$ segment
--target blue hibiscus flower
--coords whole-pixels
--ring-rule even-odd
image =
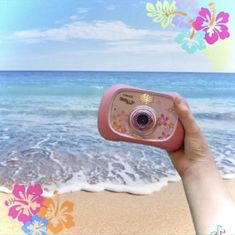
[[[173,21],[173,24],[180,28],[185,28],[190,29],[192,26],[191,19],[195,19],[198,14],[198,12],[200,9],[198,2],[198,0],[176,0],[176,8],[178,12],[182,12],[180,11],[187,13],[187,16],[182,16],[182,14],[175,14]]]
[[[186,30],[182,30],[175,40],[177,43],[181,45],[182,49],[183,49],[190,54],[194,53],[199,50],[202,50],[206,48],[206,45],[204,37],[205,37],[205,33],[201,31],[197,31],[193,30],[192,31],[188,30],[184,29]]]
[[[22,230],[24,232],[28,235],[46,235],[47,230],[48,220],[42,218],[36,215],[34,215],[30,221],[28,221],[23,225]]]

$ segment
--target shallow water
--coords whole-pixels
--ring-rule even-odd
[[[235,74],[158,73],[82,72],[0,72],[0,186],[11,189],[14,183],[32,184],[40,182],[49,193],[58,188],[63,192],[83,189],[91,191],[97,191],[105,189],[117,191],[125,191],[138,194],[150,193],[159,189],[169,181],[175,181],[179,179],[165,151],[152,147],[127,143],[106,141],[99,134],[97,128],[97,114],[100,100],[104,91],[111,85],[118,83],[127,84],[160,91],[175,91],[180,93],[187,99],[200,126],[214,152],[216,162],[222,174],[226,177],[235,177]]]

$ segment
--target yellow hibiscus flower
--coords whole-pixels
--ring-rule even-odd
[[[181,11],[177,11],[176,8],[176,2],[174,1],[170,3],[170,2],[166,0],[162,2],[161,1],[157,1],[157,2],[155,5],[151,3],[148,3],[146,4],[147,16],[153,18],[153,22],[158,23],[160,24],[162,28],[166,28],[173,24],[172,23],[173,19],[176,14],[180,14],[182,16],[187,16],[187,13]]]

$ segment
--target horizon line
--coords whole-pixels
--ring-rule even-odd
[[[235,74],[235,70],[234,72],[227,71],[229,72],[224,71],[220,72],[204,71],[152,71],[142,70],[144,71],[138,70],[27,70],[23,69],[25,70],[0,70],[0,72],[121,72],[126,73],[130,72],[135,73],[203,73],[220,74]]]

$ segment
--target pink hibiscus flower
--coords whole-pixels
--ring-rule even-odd
[[[161,137],[160,135],[158,139],[164,139],[169,137],[170,136],[169,133],[163,131],[161,134]]]
[[[165,114],[160,114],[162,115],[157,119],[157,126],[163,126],[161,125],[166,126],[169,119],[169,118],[164,115]]]
[[[229,14],[225,12],[220,12],[216,15],[216,11],[213,7],[215,6],[210,6],[211,8],[211,12],[209,9],[205,8],[201,8],[200,12],[199,10],[199,15],[193,23],[194,28],[198,31],[203,30],[206,34],[205,33],[205,38],[208,44],[213,44],[220,39],[225,39],[229,37],[230,35],[228,31],[228,26],[227,28],[226,23],[228,23],[229,19]]]
[[[34,215],[39,211],[42,203],[44,199],[41,195],[43,191],[40,185],[38,184],[39,185],[30,186],[27,188],[23,185],[18,185],[18,184],[14,186],[13,193],[14,197],[10,200],[5,201],[5,205],[10,207],[8,215],[14,219],[16,218],[21,222],[25,223],[25,222],[30,220],[32,217]]]

